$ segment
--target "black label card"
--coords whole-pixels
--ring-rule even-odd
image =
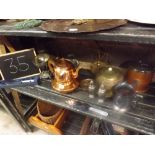
[[[3,54],[5,55],[0,55],[0,73],[3,81],[4,80],[9,80],[21,78],[29,77],[40,74],[40,69],[33,64],[36,54],[34,49],[25,49],[27,50],[18,51],[11,53]]]

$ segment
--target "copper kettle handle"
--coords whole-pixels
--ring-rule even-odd
[[[54,69],[53,69],[55,65],[55,64],[54,60],[50,58],[48,61],[48,65],[49,69],[52,73],[54,73]]]

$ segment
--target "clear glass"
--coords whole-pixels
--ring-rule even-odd
[[[88,87],[89,97],[90,98],[94,98],[95,96],[95,92],[96,86],[93,80],[92,80],[89,85]]]
[[[99,88],[98,91],[98,103],[104,103],[105,94],[106,90],[104,84],[102,83]]]

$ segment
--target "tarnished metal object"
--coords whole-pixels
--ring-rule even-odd
[[[48,68],[48,61],[50,57],[53,57],[46,53],[41,53],[39,54],[35,57],[35,58],[33,63],[38,67],[41,69],[40,78],[43,79],[49,79],[50,78],[50,74]]]
[[[51,77],[50,72],[48,71],[42,71],[40,74],[40,78],[43,79],[50,79]]]
[[[35,61],[34,62],[37,67],[41,67],[46,66],[47,63],[49,58],[50,58],[50,55],[46,53],[40,53],[42,54],[38,54],[35,58]]]
[[[73,25],[77,25],[84,24],[88,22],[93,22],[95,20],[93,19],[74,19],[72,22]]]
[[[76,89],[79,85],[79,83],[77,79],[78,75],[79,68],[75,69],[72,63],[69,61],[63,58],[59,59],[49,59],[48,64],[50,70],[54,75],[54,79],[52,81],[52,85],[53,89],[54,89],[60,92],[65,93],[71,92]]]
[[[94,79],[89,78],[87,79],[85,79],[81,80],[80,84],[80,88],[85,91],[88,91],[88,86],[89,88],[90,82]]]
[[[44,30],[48,31],[59,32],[76,33],[89,32],[93,32],[103,30],[110,29],[123,25],[127,23],[127,21],[122,19],[98,19],[82,21],[83,20],[76,22],[75,20],[71,19],[64,20],[60,19],[62,20],[49,20],[42,23],[40,27],[41,28]]]
[[[106,65],[107,64],[99,60],[97,62],[96,60],[93,64],[92,62],[91,69],[92,73],[96,74],[98,72],[100,72],[98,71]]]
[[[99,85],[104,84],[104,86],[106,90],[106,91],[110,91],[108,94],[105,95],[108,97],[109,97],[113,94],[111,93],[110,93],[112,88],[114,86],[120,82],[122,82],[124,78],[122,70],[118,68],[114,67],[106,67],[102,68],[97,74],[96,77],[96,81],[98,84]]]

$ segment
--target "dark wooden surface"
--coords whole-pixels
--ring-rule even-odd
[[[94,117],[113,123],[123,126],[132,130],[138,131],[147,134],[154,134],[155,132],[154,126],[155,120],[154,113],[149,113],[148,111],[140,110],[130,111],[127,113],[121,114],[113,110],[111,106],[111,103],[107,101],[104,105],[101,106],[96,104],[97,99],[96,98],[92,100],[88,98],[88,94],[85,92],[78,90],[72,93],[66,95],[62,94],[60,94],[56,92],[50,88],[50,82],[48,81],[44,81],[40,86],[38,85],[34,87],[25,87],[15,88],[15,90],[27,95],[56,105],[70,110],[79,113],[93,117]],[[75,107],[67,103],[71,100],[77,103]],[[99,112],[95,112],[89,109],[92,108],[96,110],[99,110]],[[108,116],[105,116],[104,113],[108,113]]]
[[[92,33],[81,33],[76,34],[68,33],[58,33],[48,32],[44,31],[37,27],[35,28],[30,29],[16,30],[12,25],[8,25],[8,23],[1,23],[0,28],[0,35],[13,36],[26,36],[39,37],[58,38],[65,38],[76,39],[74,38],[80,39],[99,40],[109,41],[124,42],[140,43],[151,44],[155,44],[155,26],[153,25],[140,24],[129,22],[127,23],[129,24],[120,27],[109,30]]]

